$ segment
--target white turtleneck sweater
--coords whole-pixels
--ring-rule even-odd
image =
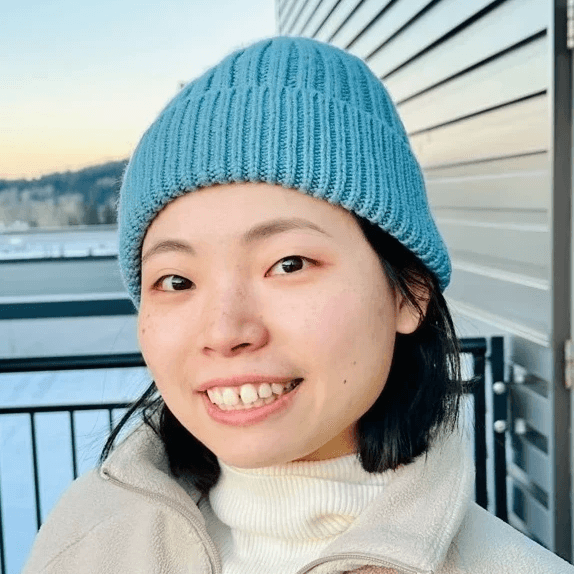
[[[388,478],[380,474],[370,474],[363,470],[355,454],[325,461],[300,461],[260,469],[242,469],[230,466],[220,461],[221,475],[217,484],[210,492],[209,499],[200,506],[208,531],[220,553],[224,574],[292,574],[315,558],[340,534],[345,531],[366,507],[381,493]]]

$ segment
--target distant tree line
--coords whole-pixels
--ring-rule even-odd
[[[81,170],[50,174],[33,180],[0,180],[0,230],[17,226],[46,227],[73,225],[90,225],[116,222],[116,210],[118,193],[127,160],[122,160],[85,168]]]

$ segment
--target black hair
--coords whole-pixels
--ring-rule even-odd
[[[411,334],[397,334],[391,368],[383,390],[371,408],[359,419],[357,427],[358,456],[364,470],[371,473],[381,472],[407,464],[427,451],[439,433],[453,431],[457,424],[460,402],[464,390],[461,375],[459,346],[451,316],[437,280],[416,255],[387,233],[365,219],[353,214],[366,239],[377,254],[392,290],[419,314],[419,327]],[[206,495],[219,479],[220,468],[215,454],[189,432],[175,417],[159,394],[153,382],[130,407],[111,433],[101,453],[100,464],[108,457],[119,434],[130,420],[139,413],[144,423],[153,429],[163,443],[172,473],[176,476],[184,474],[202,495]]]
[[[397,334],[391,368],[383,390],[371,408],[358,421],[358,452],[363,468],[369,472],[380,472],[409,463],[428,450],[432,442],[441,431],[453,432],[457,424],[461,398],[466,390],[461,376],[460,349],[451,315],[436,278],[426,267],[419,258],[393,237],[365,219],[355,217],[366,238],[377,254],[393,290],[415,309],[419,316],[419,327],[411,334]],[[421,303],[427,302],[426,312]]]

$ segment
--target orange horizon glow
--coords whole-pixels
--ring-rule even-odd
[[[19,164],[18,157],[14,158],[14,153],[11,149],[12,161],[11,169],[0,169],[0,180],[15,181],[21,180],[34,181],[51,174],[78,171],[110,162],[128,160],[132,150],[127,152],[114,154],[92,153],[80,154],[76,152],[74,155],[62,153],[57,155],[27,152]],[[0,155],[5,153],[0,147]]]

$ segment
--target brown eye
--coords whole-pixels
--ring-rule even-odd
[[[159,290],[168,291],[178,291],[183,290],[190,289],[193,284],[191,281],[183,277],[176,275],[170,275],[161,278],[156,285]]]
[[[306,263],[311,262],[308,259],[300,256],[288,256],[278,261],[271,269],[277,268],[281,271],[283,271],[278,274],[291,274],[302,269]]]

